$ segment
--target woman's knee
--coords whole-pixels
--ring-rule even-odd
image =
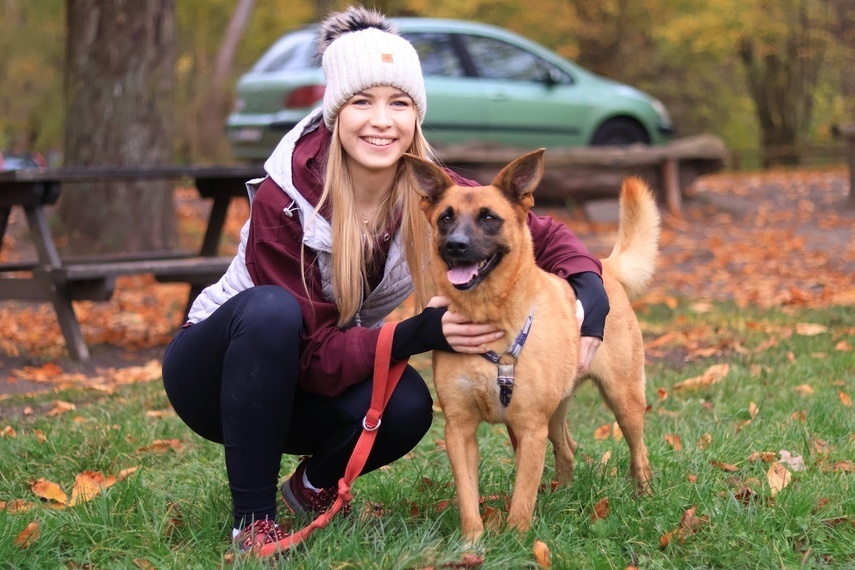
[[[411,433],[416,439],[416,443],[427,432],[432,422],[433,408],[433,401],[430,392],[421,375],[408,365],[391,398],[383,415],[383,421],[387,428],[404,433]]]
[[[278,346],[289,340],[299,340],[302,332],[302,312],[299,304],[293,295],[282,287],[271,285],[264,285],[251,288],[245,291],[233,325],[238,329],[233,331],[234,335],[242,334],[252,337],[254,342],[267,343]]]

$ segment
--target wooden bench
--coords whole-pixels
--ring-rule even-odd
[[[617,197],[623,178],[629,175],[639,175],[649,183],[672,213],[679,215],[686,190],[697,177],[723,169],[728,157],[728,149],[721,139],[712,135],[699,135],[676,140],[668,144],[657,146],[637,145],[618,147],[549,148],[544,157],[545,164],[543,180],[536,193],[536,202],[540,205],[566,206],[570,202],[583,202],[589,199]],[[436,150],[442,161],[463,176],[487,183],[509,162],[523,154],[527,150],[501,147],[461,145],[442,147]]]
[[[116,278],[123,275],[152,274],[160,282],[183,282],[191,285],[187,309],[203,287],[216,281],[226,270],[233,257],[218,255],[229,204],[233,198],[246,198],[245,181],[264,175],[260,166],[212,167],[175,166],[150,168],[78,168],[0,172],[0,245],[5,234],[12,208],[21,207],[25,212],[29,229],[29,236],[36,251],[36,261],[0,263],[0,300],[48,301],[52,303],[70,355],[76,360],[86,360],[90,356],[71,302],[78,300],[109,301],[114,291]],[[85,188],[85,184],[116,181],[174,180],[191,179],[201,197],[213,200],[201,246],[198,251],[179,251],[115,254],[81,257],[60,257],[48,223],[46,208],[56,203],[65,183],[75,183],[75,188]]]

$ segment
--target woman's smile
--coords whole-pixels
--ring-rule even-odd
[[[392,174],[397,171],[399,159],[411,146],[414,139],[418,114],[412,100],[406,93],[394,87],[386,86],[375,86],[364,90],[352,96],[342,108],[338,117],[338,133],[341,144],[347,156],[352,173],[358,177],[363,173],[375,175],[381,172]]]

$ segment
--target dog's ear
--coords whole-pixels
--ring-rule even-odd
[[[436,203],[441,197],[446,189],[454,185],[453,181],[447,173],[441,168],[433,163],[410,154],[405,153],[402,158],[407,166],[414,182],[415,187],[421,196],[423,204],[430,205]]]
[[[512,203],[517,203],[527,210],[534,206],[533,193],[542,178],[543,170],[543,158],[545,147],[526,154],[514,160],[499,172],[492,184],[501,190]]]

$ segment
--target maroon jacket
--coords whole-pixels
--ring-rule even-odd
[[[246,251],[246,266],[255,285],[272,284],[284,287],[296,297],[303,312],[303,333],[299,377],[300,385],[308,391],[333,396],[371,376],[379,330],[356,327],[343,330],[336,326],[339,315],[335,304],[323,298],[319,273],[313,251],[306,249],[304,263],[300,261],[302,236],[302,228],[298,216],[288,216],[284,212],[292,201],[272,179],[267,178],[257,192],[252,204],[249,233]],[[528,225],[531,230],[538,266],[563,278],[573,274],[589,271],[601,275],[601,264],[586,249],[579,239],[564,225],[556,222],[550,217],[540,217],[529,212]],[[323,164],[331,137],[330,131],[322,126],[298,141],[292,159],[294,184],[311,204],[316,205],[322,190]],[[457,183],[464,186],[479,186],[476,182],[465,179],[448,170]],[[382,261],[374,265],[382,268],[389,248],[380,250]],[[310,297],[306,295],[302,275],[304,271]],[[326,206],[323,215],[328,216],[329,212]]]

